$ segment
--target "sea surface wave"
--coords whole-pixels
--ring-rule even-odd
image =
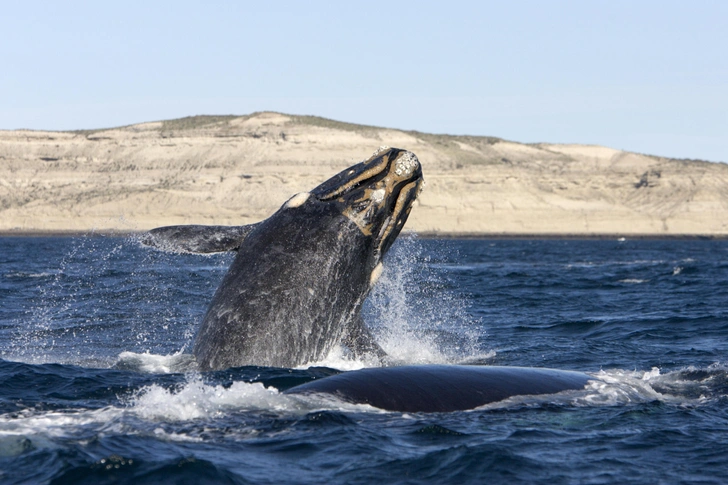
[[[464,412],[426,414],[389,412],[328,398],[284,394],[283,390],[314,379],[373,365],[336,350],[326,359],[293,369],[245,367],[200,374],[189,351],[197,326],[232,257],[161,253],[142,248],[133,238],[87,237],[0,238],[0,483],[426,483],[724,483],[728,470],[728,240],[447,240],[400,238],[386,261],[386,269],[365,307],[366,318],[383,347],[401,363],[456,363],[546,367],[584,371],[596,378],[585,389],[546,396],[522,396]]]

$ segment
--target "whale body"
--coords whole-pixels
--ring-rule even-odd
[[[244,226],[171,226],[154,229],[143,237],[141,243],[161,249],[203,253],[226,251],[238,251],[235,258],[212,299],[195,339],[193,351],[200,370],[216,370],[247,365],[294,367],[322,360],[337,346],[347,347],[356,358],[369,354],[383,359],[387,356],[374,339],[362,320],[361,309],[365,299],[382,270],[382,260],[400,232],[423,185],[422,170],[418,159],[412,152],[383,146],[368,159],[341,172],[310,191],[295,195],[270,217],[258,223]]]
[[[563,391],[583,389],[594,378],[585,373],[542,368],[490,366],[450,365],[415,365],[411,366],[368,368],[347,372],[311,381],[286,390],[286,394],[320,394],[333,396],[344,401],[357,404],[367,404],[384,410],[403,412],[448,412],[468,410],[516,396],[555,394]]]

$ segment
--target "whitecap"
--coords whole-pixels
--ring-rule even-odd
[[[93,425],[100,425],[101,429],[110,430],[116,429],[118,425],[118,420],[124,413],[123,409],[116,407],[108,407],[96,410],[78,409],[69,409],[62,411],[39,411],[28,409],[16,413],[0,415],[0,437],[17,436],[23,436],[31,439],[36,446],[39,440],[48,446],[44,439],[65,437],[82,428]]]
[[[55,274],[50,272],[43,272],[37,273],[23,272],[20,271],[16,272],[5,273],[3,276],[8,279],[21,278],[44,278],[48,277],[55,276]]]
[[[272,387],[266,387],[260,382],[255,383],[238,381],[229,386],[206,384],[198,375],[190,377],[181,387],[170,389],[154,384],[143,388],[129,401],[128,411],[146,420],[179,421],[222,417],[234,412],[275,412],[294,415],[301,415],[318,410],[361,411],[381,411],[367,405],[350,404],[328,395],[287,395]]]
[[[118,359],[114,366],[116,368],[156,374],[165,373],[176,373],[197,370],[197,365],[193,355],[184,353],[182,351],[167,355],[161,355],[148,353],[136,353],[129,351],[124,351],[119,354]]]

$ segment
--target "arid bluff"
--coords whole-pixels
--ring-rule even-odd
[[[343,123],[320,118],[263,112],[245,116],[201,116],[108,129],[72,132],[0,131],[0,233],[139,231],[166,224],[245,224],[267,217],[294,193],[309,190],[338,171],[368,156],[381,145],[403,147],[416,153],[422,163],[427,184],[410,217],[407,229],[421,233],[458,235],[691,236],[728,236],[728,165],[644,155],[596,146],[517,143],[490,137],[436,135]]]

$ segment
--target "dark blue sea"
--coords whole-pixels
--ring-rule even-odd
[[[189,352],[199,322],[232,257],[161,253],[140,246],[133,238],[91,237],[0,238],[0,484],[214,483],[229,484],[547,483],[552,484],[629,483],[728,483],[728,240],[441,240],[401,237],[388,256],[385,272],[366,305],[366,317],[383,347],[402,363],[461,363],[531,366],[584,371],[598,378],[585,389],[547,396],[514,398],[471,411],[437,414],[408,414],[279,392],[312,379],[370,365],[334,351],[326,360],[296,369],[248,367],[199,374]]]

